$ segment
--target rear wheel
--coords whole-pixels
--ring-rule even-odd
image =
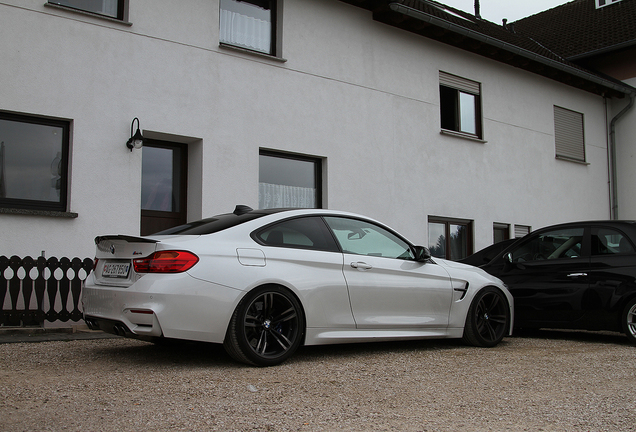
[[[474,297],[469,309],[464,330],[463,340],[470,345],[484,347],[492,347],[497,345],[507,333],[510,325],[510,310],[508,302],[504,294],[497,288],[489,287],[483,289]]]
[[[304,315],[300,304],[294,295],[284,288],[276,286],[258,288],[251,292],[240,302],[231,319],[224,343],[224,347],[230,356],[239,361],[258,366],[270,366],[282,363],[293,354],[301,343],[304,335],[305,323]]]
[[[636,298],[631,300],[630,300],[623,310],[622,318],[622,322],[623,330],[626,335],[632,344],[636,344]]]

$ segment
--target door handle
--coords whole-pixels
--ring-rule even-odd
[[[572,274],[568,274],[567,277],[583,277],[588,276],[587,273],[570,273]]]
[[[363,262],[351,262],[351,267],[362,271],[368,270],[373,268],[373,266]]]

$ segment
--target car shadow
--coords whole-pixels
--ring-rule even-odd
[[[602,331],[571,330],[563,329],[515,329],[512,337],[527,338],[534,338],[558,340],[567,340],[590,343],[612,344],[623,345],[632,345],[624,334],[616,332]]]

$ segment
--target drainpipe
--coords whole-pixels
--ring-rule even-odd
[[[618,219],[618,195],[617,178],[616,155],[616,137],[615,126],[618,120],[633,107],[635,98],[635,93],[629,94],[630,100],[627,106],[622,109],[610,122],[610,130],[609,134],[610,140],[610,184],[611,191],[610,200],[610,218],[614,220]]]

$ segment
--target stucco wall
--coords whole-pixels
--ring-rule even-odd
[[[194,219],[232,210],[237,203],[258,206],[258,150],[264,148],[324,157],[324,206],[358,212],[383,220],[417,243],[426,244],[428,215],[469,219],[475,222],[475,250],[492,243],[492,222],[529,225],[535,228],[562,221],[609,217],[607,144],[603,98],[373,21],[370,12],[332,0],[285,0],[282,62],[218,47],[218,1],[208,0],[136,0],[130,4],[131,27],[43,6],[43,0],[17,0],[0,3],[0,81],[4,83],[0,110],[72,120],[70,210],[80,215],[73,219],[0,214],[0,255],[14,255],[93,256],[93,237],[102,234],[139,234],[141,162],[144,150],[130,152],[125,146],[132,118],[138,117],[145,137],[174,139],[189,144],[189,218]],[[481,82],[485,144],[440,134],[438,74],[441,70]],[[553,105],[584,113],[587,165],[555,160]]]

